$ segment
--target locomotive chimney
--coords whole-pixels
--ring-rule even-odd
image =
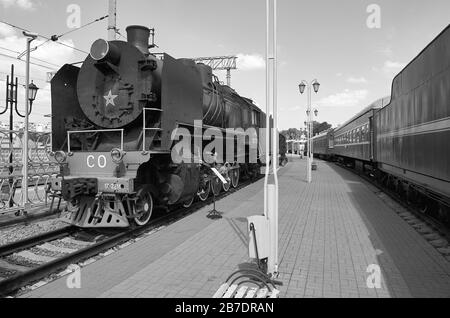
[[[129,26],[126,28],[127,36],[127,42],[137,47],[141,52],[145,54],[149,54],[149,45],[150,29],[144,26],[132,25],[133,26]]]

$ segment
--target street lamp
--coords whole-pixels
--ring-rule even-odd
[[[307,130],[308,128],[308,145],[307,176],[307,180],[310,184],[312,180],[312,149],[311,151],[312,145],[312,121],[311,114],[312,116],[311,107],[311,87],[317,95],[320,87],[320,83],[315,79],[310,83],[304,80],[299,84],[299,88],[300,94],[304,93],[306,88],[308,88],[308,97],[307,95],[308,100],[307,107],[308,125]],[[319,113],[316,109],[314,113]]]
[[[39,89],[33,82],[33,81],[30,82],[32,83],[28,85],[28,89],[29,93],[28,98],[30,102],[30,108],[31,110],[31,106],[36,97],[37,93],[37,92]]]
[[[301,94],[303,94],[307,85],[303,82],[300,84],[299,85],[299,90]]]
[[[26,62],[26,80],[25,87],[26,91],[25,96],[25,116],[24,131],[23,152],[22,163],[23,165],[22,170],[22,174],[23,178],[21,186],[22,190],[22,206],[25,212],[28,205],[28,153],[29,155],[28,146],[28,141],[29,119],[29,102],[32,104],[37,93],[37,88],[32,82],[30,85],[30,50],[31,42],[35,40],[39,36],[35,33],[31,33],[24,30],[23,34],[27,39]]]
[[[27,95],[28,95],[29,106],[28,115],[31,115],[32,109],[32,105],[34,101],[36,98],[37,92],[39,89],[32,81],[28,86],[28,90],[26,85],[23,85],[26,90],[28,91]],[[17,108],[17,104],[16,107],[16,112],[20,117],[24,118],[27,116],[20,114],[20,113]]]
[[[318,93],[320,87],[320,83],[316,80],[315,79],[313,83],[312,86],[313,84],[313,88],[316,94],[317,93]]]

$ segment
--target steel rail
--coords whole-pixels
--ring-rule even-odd
[[[28,238],[8,244],[0,246],[0,257],[4,257],[4,256],[12,254],[18,251],[26,249],[49,241],[58,239],[65,236],[75,233],[76,229],[73,225],[68,227],[64,228],[50,232]]]
[[[31,283],[37,281],[70,265],[92,257],[131,239],[135,238],[152,229],[164,224],[169,224],[177,221],[191,214],[208,205],[214,200],[210,198],[204,202],[200,201],[188,208],[179,208],[171,212],[152,221],[146,225],[141,227],[132,228],[108,238],[102,241],[50,262],[43,264],[24,272],[15,275],[0,281],[0,296],[6,296]],[[35,246],[42,242],[60,238],[60,237],[67,236],[68,228],[53,232],[7,245],[0,248],[0,256],[10,255],[16,251],[21,250]],[[247,186],[260,180],[262,176],[258,177],[242,183],[236,188],[220,194],[219,199],[222,199],[227,196],[238,191]],[[77,227],[69,227],[70,231],[76,231]]]

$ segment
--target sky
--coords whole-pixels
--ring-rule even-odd
[[[377,99],[390,95],[393,77],[450,23],[450,0],[435,0],[428,2],[421,0],[318,0],[314,1],[292,0],[278,0],[278,87],[279,129],[302,128],[306,119],[306,95],[299,95],[298,84],[303,80],[311,81],[317,79],[321,85],[319,93],[312,96],[312,104],[319,112],[317,120],[321,122],[326,121],[336,126],[344,122]],[[232,87],[240,94],[254,100],[260,108],[265,109],[265,0],[260,0],[118,0],[117,20],[120,33],[126,35],[125,29],[127,25],[138,24],[156,28],[156,52],[165,52],[177,58],[231,55],[238,55],[238,70],[232,71]],[[0,20],[48,37],[74,31],[60,39],[59,43],[47,42],[32,52],[31,78],[41,88],[34,104],[30,121],[39,122],[49,121],[43,116],[51,112],[50,84],[46,82],[47,72],[55,71],[65,63],[84,61],[93,41],[107,37],[107,23],[106,19],[81,29],[72,28],[73,7],[80,9],[80,23],[83,25],[107,14],[108,0],[0,0]],[[0,23],[0,111],[4,108],[6,75],[10,70],[11,63],[15,64],[20,83],[24,83],[25,63],[15,58],[26,49],[26,41],[19,30]],[[24,92],[21,86],[19,94],[19,109],[23,109]],[[43,38],[37,38],[31,47],[44,43]],[[0,121],[8,121],[8,114],[0,115]],[[225,82],[225,73],[217,72],[218,77]]]

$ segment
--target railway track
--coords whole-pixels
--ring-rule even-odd
[[[411,226],[420,234],[441,254],[450,262],[450,230],[448,226],[432,216],[422,213],[418,207],[408,203],[397,193],[379,183],[377,179],[372,175],[358,171],[344,164],[335,162],[335,164],[357,175],[378,189],[377,195],[384,194],[395,202],[400,205],[401,209],[394,209],[401,218]]]
[[[133,227],[125,230],[115,229],[82,229],[72,226],[9,244],[0,247],[0,296],[4,297],[16,293],[22,288],[55,274],[49,281],[56,279],[67,274],[65,270],[70,264],[77,264],[87,260],[85,265],[90,264],[89,259],[102,253],[109,255],[108,251],[122,245],[127,246],[142,235],[150,234],[154,231],[171,224],[195,212],[204,207],[213,203],[213,198],[209,197],[205,202],[199,201],[194,203],[188,208],[178,208],[166,213],[162,211],[154,211],[157,217],[143,227]],[[261,179],[262,175],[254,180],[243,181],[236,189],[231,189],[227,192],[222,192],[215,200],[219,200]]]

